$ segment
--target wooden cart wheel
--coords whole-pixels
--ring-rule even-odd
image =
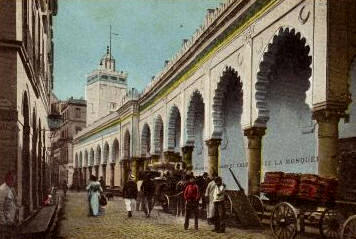
[[[322,215],[319,221],[319,231],[323,238],[332,239],[337,239],[339,238],[339,234],[341,230],[342,223],[343,223],[345,219],[343,215],[341,213],[334,209],[326,209],[322,214]]]
[[[356,239],[356,215],[352,215],[354,216],[351,216],[344,222],[341,233],[341,239]]]
[[[272,232],[274,237],[280,239],[292,239],[296,236],[297,232],[297,213],[295,209],[291,204],[286,202],[282,202],[275,206],[272,212],[270,224]]]
[[[249,195],[248,198],[252,207],[254,208],[260,219],[261,221],[263,218],[264,212],[264,208],[262,200],[257,196],[255,195]]]

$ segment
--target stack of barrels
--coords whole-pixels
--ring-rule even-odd
[[[272,195],[280,197],[296,197],[305,200],[314,201],[318,201],[327,202],[334,201],[337,191],[337,187],[338,183],[336,179],[332,178],[324,178],[317,175],[311,174],[300,174],[277,172],[267,172],[265,175],[264,181],[261,185],[261,192],[265,193],[268,195]]]
[[[283,172],[267,172],[265,175],[264,182],[260,184],[261,190],[261,192],[268,194],[276,194],[280,186],[280,182],[284,174]]]

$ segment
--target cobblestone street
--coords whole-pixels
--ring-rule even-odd
[[[188,231],[183,230],[184,217],[176,217],[165,213],[154,210],[150,218],[146,218],[142,212],[135,212],[132,218],[128,219],[124,206],[123,199],[117,197],[113,200],[108,202],[106,210],[106,215],[96,218],[87,216],[88,211],[87,208],[86,193],[68,193],[64,209],[64,213],[60,221],[56,239],[78,239],[83,238],[87,239],[92,238],[99,239],[120,238],[118,239],[133,238],[152,238],[159,239],[182,238],[231,238],[268,239],[272,238],[269,234],[268,229],[266,235],[264,233],[252,230],[241,230],[234,228],[227,228],[225,234],[218,234],[211,231],[213,227],[209,225],[204,221],[199,220],[199,231],[193,229],[192,223]]]

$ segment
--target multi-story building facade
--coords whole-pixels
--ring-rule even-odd
[[[74,136],[84,128],[86,127],[86,101],[83,99],[75,99],[72,97],[65,101],[59,101],[52,104],[52,113],[56,112],[60,119],[60,123],[55,130],[52,131],[51,146],[51,156],[54,168],[52,172],[53,181],[55,185],[59,186],[65,182],[70,186],[72,185],[73,173],[74,173],[73,166],[73,157],[72,140]]]
[[[355,144],[356,140],[356,97],[356,66],[355,62],[356,52],[355,38],[356,34],[356,2],[348,0],[339,1],[249,0],[238,1],[228,0],[217,9],[209,9],[205,21],[189,41],[184,41],[182,49],[166,64],[140,95],[129,93],[117,110],[88,126],[74,138],[75,169],[80,176],[81,182],[85,182],[94,169],[112,186],[122,186],[126,179],[128,170],[134,173],[145,168],[148,163],[182,161],[193,167],[193,171],[198,174],[204,171],[221,175],[229,190],[235,190],[236,186],[229,172],[230,166],[237,174],[243,187],[247,189],[249,194],[258,194],[260,181],[266,171],[280,171],[298,173],[312,173],[327,177],[337,177],[339,165],[338,158],[338,145],[346,138]]]
[[[1,160],[0,173],[0,179],[9,171],[13,171],[17,177],[16,189],[20,208],[20,220],[25,219],[38,209],[44,194],[50,186],[49,167],[49,133],[48,116],[50,112],[50,97],[53,86],[53,32],[52,28],[53,18],[57,13],[57,0],[19,0],[17,1],[0,1],[0,113],[0,156]]]

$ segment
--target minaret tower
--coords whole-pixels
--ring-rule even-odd
[[[87,125],[89,125],[101,118],[107,115],[112,111],[118,108],[123,96],[126,94],[127,84],[127,73],[122,71],[116,71],[115,59],[111,56],[111,47],[108,46],[106,54],[101,58],[100,62],[99,67],[87,76],[86,92],[87,108]]]

